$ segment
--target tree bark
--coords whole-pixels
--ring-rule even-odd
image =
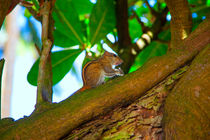
[[[12,1],[13,0],[0,0],[0,30],[1,28],[1,27],[6,16]]]
[[[170,47],[173,49],[178,47],[176,46],[179,46],[179,43],[186,38],[187,38],[191,31],[192,25],[192,19],[191,12],[188,5],[188,1],[186,0],[166,0],[167,7],[168,7],[171,14],[171,21],[170,25],[171,33],[171,43]]]
[[[52,72],[51,55],[51,51],[53,44],[53,37],[52,33],[54,25],[52,21],[52,15],[53,1],[47,1],[47,0],[43,3],[43,7],[41,8],[42,18],[42,49],[40,57],[39,68],[37,84],[37,96],[36,109],[42,104],[45,102],[47,102],[51,103],[52,101],[52,84],[53,86],[52,79]]]
[[[184,140],[203,139],[210,139],[209,133],[210,127],[210,111],[209,113],[210,106],[209,101],[210,73],[210,43],[196,58],[193,62],[189,70],[185,75],[178,83],[166,99],[164,115],[164,125],[165,139],[168,140],[174,139],[175,140],[186,139]]]
[[[147,91],[145,95],[130,105],[129,106],[119,107],[108,113],[107,115],[101,116],[86,123],[74,130],[67,136],[63,137],[63,139],[67,140],[76,139],[74,140],[81,139],[88,139],[92,140],[103,139],[153,139],[158,140],[158,139],[162,140],[163,136],[163,130],[161,124],[162,119],[163,115],[163,104],[167,95],[171,90],[177,82],[183,75],[187,70],[189,66],[184,66],[186,67],[181,68],[175,72],[153,88]]]
[[[117,23],[118,41],[118,53],[120,57],[121,58],[125,61],[124,62],[121,67],[125,73],[128,73],[129,69],[130,68],[132,64],[131,62],[134,62],[136,56],[132,55],[131,48],[136,45],[132,45],[130,35],[129,37],[128,22],[128,1],[126,0],[116,0],[116,15]]]
[[[123,77],[117,78],[105,84],[93,89],[74,95],[66,100],[58,104],[53,104],[50,109],[44,112],[40,113],[36,113],[32,114],[29,118],[25,118],[18,121],[14,123],[6,128],[2,127],[0,131],[1,139],[35,139],[44,139],[42,138],[51,139],[57,139],[61,138],[83,123],[84,123],[100,115],[102,115],[115,108],[116,107],[128,105],[140,97],[144,95],[146,91],[154,86],[160,82],[177,69],[194,58],[194,56],[198,54],[198,52],[204,48],[206,44],[210,43],[210,25],[209,23],[210,19],[206,19],[194,32],[190,34],[188,38],[184,40],[181,49],[170,51],[167,55],[159,57],[152,59],[141,68],[135,72],[128,74]]]

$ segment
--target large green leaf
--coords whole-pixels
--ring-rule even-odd
[[[137,38],[141,37],[142,33],[143,33],[141,27],[141,26],[135,17],[134,19],[128,20],[129,24],[129,34],[133,43],[135,42],[133,41]]]
[[[55,7],[53,11],[53,18],[55,22],[55,30],[53,34],[54,34],[54,41],[55,45],[63,47],[68,47],[76,45],[80,45],[84,44],[84,37],[78,15],[74,7],[72,0],[56,0]]]
[[[68,50],[66,50],[55,52],[52,53],[51,57],[52,61],[52,65],[53,81],[53,85],[59,82],[66,74],[72,67],[73,63],[77,57],[82,51],[83,50],[77,49],[78,50],[72,49]],[[38,69],[39,59],[34,63],[34,64],[28,74],[27,79],[29,83],[36,86],[37,84]]]
[[[74,0],[72,1],[75,6],[76,9],[79,14],[86,14],[90,13],[92,9],[94,4],[89,1],[91,0]]]
[[[97,2],[94,6],[91,13],[89,26],[90,28],[89,40],[92,46],[96,43],[98,42],[105,37],[108,33],[112,31],[116,24],[115,11],[115,9],[114,0],[97,0]]]

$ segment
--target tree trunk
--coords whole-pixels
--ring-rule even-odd
[[[183,139],[187,140],[198,139],[209,139],[210,137],[209,133],[210,127],[210,115],[209,108],[210,110],[209,98],[210,94],[209,90],[210,84],[210,43],[196,58],[192,63],[190,68],[185,75],[177,84],[173,89],[169,96],[166,100],[164,115],[164,124],[165,138],[169,140],[174,139]]]

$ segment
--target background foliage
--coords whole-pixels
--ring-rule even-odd
[[[90,60],[95,58],[103,53],[102,45],[106,44],[114,50],[116,50],[117,46],[118,38],[116,30],[115,0],[99,0],[95,1],[83,0],[56,0],[55,6],[53,10],[53,18],[55,22],[54,39],[54,44],[59,47],[63,48],[63,50],[56,52],[52,53],[53,73],[53,84],[58,83],[66,74],[72,67],[75,60],[79,54],[85,50],[87,56],[84,60],[84,64],[85,63]],[[155,16],[152,12],[151,7],[154,11],[158,12],[164,9],[167,6],[163,0],[148,0],[149,5],[147,5],[145,1],[139,0],[128,0],[129,9],[128,14],[129,30],[129,34],[134,45],[144,32],[142,25],[149,28],[154,24]],[[168,45],[170,38],[169,22],[170,20],[170,13],[168,13],[167,18],[167,23],[162,27],[162,31],[158,34],[158,38],[150,43],[144,50],[140,52],[131,68],[129,72],[134,71],[144,64],[151,57],[164,55],[167,51]],[[204,19],[205,19],[207,11],[210,11],[210,0],[189,0],[193,18],[193,29]],[[33,65],[28,75],[28,82],[33,85],[36,85],[37,81],[38,64],[39,58]],[[33,41],[37,44],[41,44],[36,34],[32,32],[34,37]],[[25,15],[30,18],[30,13],[25,9]],[[40,7],[37,6],[32,7],[36,10]],[[36,6],[37,1],[33,0],[30,2],[34,2]],[[94,47],[96,49],[91,49]],[[88,56],[87,54],[92,54]]]

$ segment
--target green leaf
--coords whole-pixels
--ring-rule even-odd
[[[53,18],[55,22],[55,26],[54,37],[55,45],[63,47],[68,47],[76,45],[83,45],[84,43],[84,36],[82,30],[81,23],[80,23],[78,15],[71,0],[57,0],[55,4],[55,7],[53,11]]]
[[[158,43],[154,41],[150,44],[149,45],[149,46],[144,49],[137,57],[129,72],[129,73],[134,71],[136,70],[140,67],[147,61],[151,58],[155,56],[161,56],[165,54],[166,54],[168,46],[164,44]]]
[[[97,0],[97,2],[94,6],[91,13],[89,26],[90,28],[89,40],[92,46],[96,43],[98,42],[105,37],[108,33],[112,31],[116,24],[115,11],[114,1],[112,0]]]
[[[63,35],[63,33],[61,31],[57,30],[56,29],[53,33],[54,37],[54,43],[57,47],[58,46],[65,48],[69,48],[70,46],[74,46],[78,44],[79,43],[76,43],[73,39],[68,37],[68,36]]]
[[[92,3],[88,0],[73,0],[72,2],[75,6],[76,9],[79,14],[86,14],[90,13],[92,9],[94,4]]]
[[[167,41],[171,40],[171,34],[170,29],[166,29],[168,30],[165,30],[159,33],[158,35],[158,39],[162,40]],[[170,25],[170,22],[165,23],[169,25]]]
[[[36,0],[32,0],[32,1],[35,6],[38,11],[40,7],[39,6],[39,2]]]
[[[136,18],[135,18],[131,20],[128,20],[129,24],[129,34],[133,43],[134,43],[134,41],[135,39],[140,37],[141,36],[143,32],[142,31],[141,26],[138,22]]]
[[[53,85],[54,85],[60,81],[69,71],[72,67],[73,63],[77,57],[82,51],[83,50],[77,49],[78,50],[73,49],[69,49],[71,50],[66,50],[55,52],[54,51],[51,55],[52,63],[53,83]],[[33,85],[36,86],[37,84],[38,71],[39,59],[34,63],[34,64],[30,70],[27,77],[28,82]]]

